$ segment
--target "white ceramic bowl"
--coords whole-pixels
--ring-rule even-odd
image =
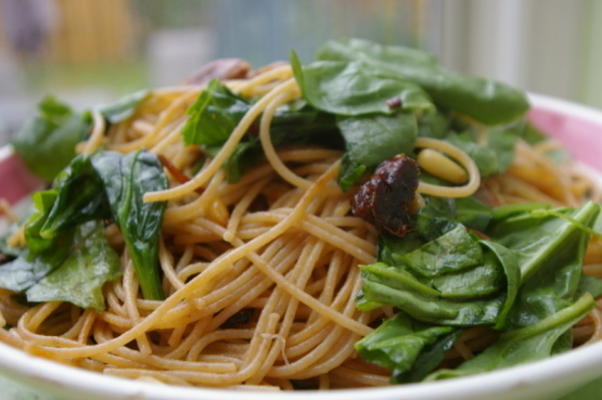
[[[367,389],[339,390],[324,392],[310,391],[288,392],[247,392],[200,388],[177,387],[111,377],[66,366],[31,356],[0,342],[0,373],[44,394],[53,395],[62,399],[87,400],[123,399],[176,400],[272,400],[276,399],[349,400],[391,400],[395,399],[414,400],[504,400],[509,399],[550,400],[555,399],[602,375],[602,341],[540,361],[480,375],[443,381]],[[602,159],[599,155],[602,150],[602,112],[564,101],[541,96],[532,95],[531,100],[534,107],[530,114],[531,121],[563,142],[576,158],[592,169],[602,173]],[[3,169],[0,159],[0,197],[4,196],[7,190],[15,190],[16,185],[22,185],[21,192],[35,186],[36,182],[25,178],[15,179],[15,165]],[[12,158],[9,150],[0,151],[0,158]],[[5,186],[12,181],[11,188]],[[0,398],[4,398],[0,387]]]

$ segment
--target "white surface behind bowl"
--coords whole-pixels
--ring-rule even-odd
[[[272,400],[276,399],[349,400],[391,400],[395,399],[412,400],[508,400],[553,400],[594,379],[602,374],[602,341],[541,361],[470,377],[435,382],[412,384],[370,389],[337,390],[323,392],[311,391],[285,392],[244,392],[199,388],[176,387],[112,377],[70,367],[28,355],[0,342],[0,373],[16,381],[24,383],[42,393],[70,400],[142,399],[147,400],[199,400]],[[537,107],[556,111],[601,124],[601,139],[599,145],[602,150],[602,113],[589,108],[555,99],[532,95],[532,103]],[[0,398],[4,398],[0,387]]]

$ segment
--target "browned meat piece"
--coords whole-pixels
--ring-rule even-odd
[[[380,230],[384,230],[394,235],[402,237],[412,229],[409,209],[414,197],[418,185],[419,169],[415,161],[404,155],[398,155],[381,163],[368,181],[361,185],[358,191],[351,199],[352,213],[372,223]]]
[[[226,80],[231,79],[242,79],[247,77],[252,66],[247,62],[241,59],[231,58],[224,58],[212,61],[204,66],[191,76],[184,80],[184,84],[193,85],[202,85],[214,79]]]

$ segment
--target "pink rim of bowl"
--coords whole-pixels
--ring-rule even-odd
[[[279,393],[221,390],[216,389],[176,387],[112,377],[67,366],[31,356],[0,342],[0,371],[9,377],[34,385],[50,393],[66,395],[70,398],[111,399],[163,399],[267,400],[285,397],[289,398],[321,400],[398,399],[426,400],[431,399],[463,399],[502,398],[525,399],[543,395],[562,395],[579,385],[584,384],[602,374],[602,342],[586,346],[540,361],[479,375],[443,381],[368,389],[353,389],[324,392],[308,391],[283,394]],[[563,143],[573,156],[594,171],[602,174],[602,112],[583,106],[557,99],[538,95],[529,95],[534,108],[529,112],[529,118],[534,125]],[[42,186],[41,182],[26,172],[21,162],[8,146],[0,149],[0,196],[14,203]]]

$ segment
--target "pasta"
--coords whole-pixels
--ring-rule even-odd
[[[66,302],[44,302],[27,307],[17,304],[9,291],[1,291],[0,311],[9,329],[0,330],[0,339],[27,352],[78,367],[122,377],[181,385],[194,385],[261,390],[307,387],[323,389],[388,385],[389,371],[359,358],[353,345],[361,338],[373,332],[379,321],[395,313],[390,305],[363,312],[356,308],[356,297],[363,283],[358,265],[376,262],[378,233],[373,225],[351,214],[350,194],[341,191],[337,183],[343,153],[339,150],[313,146],[277,146],[272,142],[271,125],[279,109],[303,96],[289,65],[265,70],[252,78],[224,82],[237,95],[257,98],[216,153],[207,158],[196,146],[185,146],[180,135],[190,116],[186,113],[205,87],[185,86],[155,90],[138,105],[133,115],[121,122],[109,125],[98,111],[94,113],[90,137],[77,147],[82,154],[93,154],[102,147],[122,153],[145,149],[167,161],[168,189],[145,193],[144,202],[167,202],[159,244],[159,258],[165,301],[142,298],[138,277],[122,234],[114,222],[105,227],[105,235],[118,251],[123,277],[104,285],[105,311],[85,309]],[[415,147],[440,151],[459,163],[468,174],[468,181],[460,187],[419,182],[418,194],[456,199],[476,195],[491,207],[532,202],[576,207],[588,200],[602,201],[598,184],[576,164],[554,165],[546,155],[559,144],[548,140],[533,146],[522,140],[516,144],[514,161],[505,173],[482,179],[474,160],[464,151],[450,143],[432,138],[417,138]],[[265,157],[234,183],[229,182],[223,168],[251,127],[258,127],[257,137]],[[445,356],[442,366],[452,366],[472,357],[496,340],[497,332],[481,326],[466,329]],[[602,336],[601,300],[572,330],[577,346],[599,340]],[[589,241],[583,273],[602,278],[602,243],[595,238]],[[23,243],[22,231],[16,232],[10,242]]]

